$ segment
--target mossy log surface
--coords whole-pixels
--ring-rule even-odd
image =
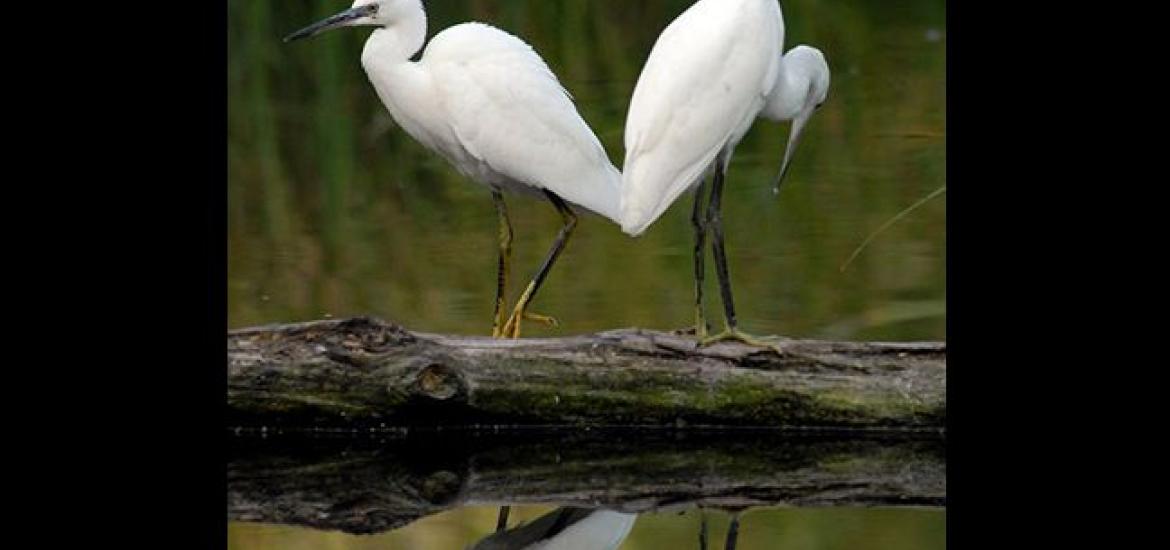
[[[693,336],[636,329],[562,338],[505,340],[417,333],[376,319],[360,318],[236,330],[228,333],[228,421],[231,426],[283,429],[373,429],[409,426],[628,426],[690,428],[725,426],[838,430],[942,430],[945,424],[946,343],[862,343],[777,339],[780,351],[730,342],[697,349]]]
[[[364,534],[390,531],[430,515],[465,506],[536,505],[606,508],[631,513],[671,511],[699,507],[736,511],[759,506],[893,506],[944,507],[946,503],[945,441],[937,435],[812,437],[770,431],[742,434],[652,431],[639,433],[605,430],[562,430],[550,433],[512,432],[493,434],[478,432],[411,433],[408,437],[304,439],[294,436],[232,437],[228,472],[228,514],[229,520],[286,524]]]

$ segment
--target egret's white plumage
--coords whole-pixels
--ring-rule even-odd
[[[819,50],[802,46],[781,57],[785,30],[781,9],[776,0],[699,0],[666,28],[654,46],[636,86],[627,117],[625,135],[626,158],[623,172],[622,229],[635,237],[645,231],[683,193],[699,184],[719,159],[728,162],[737,145],[760,115],[775,120],[794,120],[794,138],[798,136],[795,121],[800,121],[809,100],[823,101],[828,85],[827,65],[817,86],[800,88],[812,75],[820,79],[819,68],[807,69],[806,49],[816,53],[823,65]]]
[[[806,45],[798,45],[787,52],[781,59],[781,70],[778,78],[768,96],[766,105],[760,116],[776,122],[795,120],[824,101],[830,84],[830,75],[824,55],[820,50]]]
[[[499,29],[479,23],[465,23],[443,30],[430,41],[418,63],[409,59],[425,45],[426,17],[420,0],[359,0],[354,7],[375,2],[390,6],[378,14],[398,12],[388,25],[374,30],[362,52],[362,64],[377,93],[400,126],[420,143],[444,157],[460,172],[478,183],[516,192],[552,191],[566,200],[618,222],[620,174],[612,164],[599,140],[577,111],[571,99],[547,65],[527,43]]]
[[[776,80],[783,31],[782,17],[776,0],[701,0],[669,24],[656,43],[635,88],[627,118],[625,135],[626,157],[623,173],[623,230],[632,235],[641,234],[684,192],[700,182],[719,155],[734,147],[753,124]]]
[[[785,28],[778,0],[699,0],[671,23],[658,38],[635,87],[626,122],[625,139],[626,155],[622,178],[621,223],[623,231],[635,237],[645,232],[685,191],[697,187],[705,190],[704,179],[715,169],[715,175],[706,212],[702,210],[703,193],[697,193],[691,220],[695,230],[696,332],[702,343],[733,339],[756,345],[762,342],[737,330],[721,218],[721,201],[727,169],[734,151],[758,117],[794,121],[776,187],[783,179],[805,123],[827,94],[829,71],[821,53],[803,45],[782,56]],[[712,243],[725,311],[726,331],[709,339],[703,309],[704,248],[708,232],[714,237]]]
[[[498,266],[495,336],[519,337],[521,318],[538,318],[551,323],[553,319],[527,313],[527,307],[560,254],[578,221],[566,201],[620,223],[621,175],[609,160],[599,140],[575,109],[571,98],[545,63],[527,43],[503,31],[477,22],[453,26],[434,37],[417,63],[410,59],[426,44],[427,20],[421,0],[357,0],[351,8],[290,35],[286,41],[309,37],[337,27],[375,26],[360,57],[369,79],[395,121],[418,142],[443,157],[464,175],[492,190],[500,221],[500,260]],[[505,324],[501,316],[505,296],[512,232],[502,191],[545,194],[565,222],[551,250]]]

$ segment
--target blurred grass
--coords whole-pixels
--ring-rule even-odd
[[[288,46],[279,41],[285,34],[346,7],[349,3],[320,0],[236,0],[229,3],[229,326],[370,314],[400,321],[417,330],[480,334],[488,332],[494,291],[495,214],[487,191],[464,178],[393,125],[361,69],[359,57],[368,30],[343,29]],[[825,50],[834,74],[829,100],[812,121],[781,197],[772,196],[769,183],[779,165],[788,129],[762,120],[742,143],[732,165],[724,205],[730,264],[743,329],[805,337],[912,340],[945,339],[946,197],[935,200],[885,232],[842,274],[839,267],[859,243],[896,213],[946,183],[945,4],[939,0],[910,2],[785,0],[787,47],[806,42]],[[428,3],[431,35],[466,20],[483,20],[528,40],[557,73],[619,168],[623,157],[622,132],[630,93],[657,34],[691,2],[678,0],[558,0],[448,0]],[[685,196],[643,237],[635,241],[601,218],[587,216],[538,299],[535,310],[557,316],[564,326],[554,331],[527,324],[529,335],[563,334],[634,325],[662,328],[684,327],[692,318],[690,196]],[[531,275],[560,226],[555,210],[540,201],[510,196],[516,234],[513,270],[519,278]],[[708,312],[714,322],[722,316],[711,272]]]

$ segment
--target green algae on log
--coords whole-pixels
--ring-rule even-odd
[[[729,342],[697,349],[691,336],[633,328],[565,338],[507,340],[417,333],[376,319],[359,318],[242,329],[228,333],[228,421],[231,426],[283,429],[371,429],[408,426],[622,426],[673,427],[738,426],[842,430],[907,429],[941,430],[945,424],[946,343],[867,343],[777,339],[779,351]]]

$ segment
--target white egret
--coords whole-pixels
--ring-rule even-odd
[[[653,48],[635,88],[626,122],[622,198],[622,229],[630,235],[639,236],[685,191],[697,187],[692,219],[695,231],[696,331],[701,345],[731,339],[755,345],[767,345],[738,331],[728,272],[720,213],[724,180],[733,151],[758,117],[793,122],[781,170],[775,181],[777,191],[787,171],[794,151],[809,118],[827,97],[830,78],[827,64],[821,51],[801,44],[783,55],[784,23],[778,0],[699,0],[664,29]],[[702,307],[703,257],[707,230],[713,231],[713,249],[725,313],[725,331],[709,338]],[[713,172],[714,179],[705,218],[701,212],[706,176]]]
[[[532,521],[512,529],[497,532],[485,538],[471,548],[477,550],[617,550],[628,536],[638,515],[607,510],[594,510],[581,508],[563,507],[552,511]]]
[[[465,23],[448,28],[434,37],[417,63],[410,60],[425,44],[428,23],[421,0],[357,0],[351,8],[287,36],[285,42],[313,36],[336,27],[375,26],[361,54],[362,64],[377,93],[396,122],[418,142],[445,158],[463,175],[490,188],[498,213],[500,231],[498,277],[493,336],[518,338],[522,318],[553,321],[526,311],[577,225],[577,218],[567,201],[619,223],[621,175],[612,164],[597,137],[577,112],[571,99],[547,65],[526,42],[496,28],[478,23]],[[503,317],[512,231],[502,191],[544,195],[561,214],[564,223],[551,250],[505,322]]]

